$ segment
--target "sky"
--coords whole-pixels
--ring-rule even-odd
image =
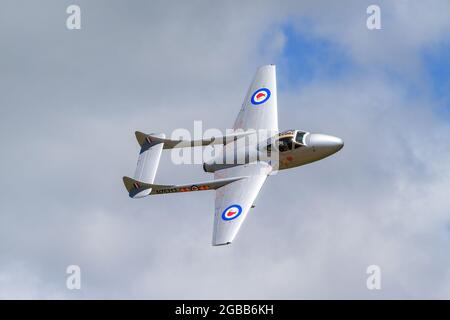
[[[248,1],[242,4],[234,1],[44,1],[2,0],[0,14],[0,178],[0,298],[43,299],[313,299],[450,298],[450,99],[450,25],[448,1]],[[235,241],[227,247],[211,247],[214,206],[214,192],[168,195],[136,200],[129,199],[120,177],[133,174],[139,149],[133,131],[170,133],[177,128],[193,129],[195,120],[203,120],[203,128],[231,128],[256,68],[271,63],[277,64],[279,129],[298,129],[335,135],[345,140],[345,147],[330,158],[269,177]],[[211,179],[198,165],[173,165],[168,154],[163,155],[155,182],[165,184]],[[66,29],[67,7],[73,3],[81,7],[81,30]],[[81,290],[66,289],[66,267],[77,264],[81,270]],[[373,3],[381,7],[381,30],[368,30],[366,8]],[[381,290],[367,290],[367,269],[372,264],[381,269]]]

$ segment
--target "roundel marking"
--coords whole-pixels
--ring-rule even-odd
[[[261,89],[257,89],[253,94],[251,98],[251,103],[254,105],[259,105],[267,101],[270,97],[271,93],[269,89],[265,88],[259,88]]]
[[[242,208],[240,205],[234,204],[226,208],[222,213],[222,218],[223,220],[228,221],[235,219],[242,213]]]

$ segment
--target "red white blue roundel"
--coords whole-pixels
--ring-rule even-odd
[[[260,88],[254,92],[251,98],[251,103],[254,105],[258,105],[263,103],[267,101],[269,98],[271,94],[270,90],[266,88]]]
[[[222,214],[222,219],[226,221],[232,220],[238,217],[242,212],[242,208],[240,205],[234,204],[225,209]]]

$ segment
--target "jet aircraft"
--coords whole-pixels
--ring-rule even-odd
[[[133,178],[123,177],[124,184],[131,198],[142,198],[147,196],[183,192],[214,190],[216,194],[212,246],[229,245],[234,239],[268,176],[277,171],[289,169],[320,160],[337,152],[344,146],[343,140],[335,136],[298,130],[285,130],[280,132],[278,128],[276,69],[275,65],[265,65],[257,70],[234,124],[232,134],[198,140],[173,140],[166,138],[165,134],[146,134],[138,131],[135,133],[140,149],[136,170]],[[196,147],[215,146],[221,151],[203,164],[203,171],[214,174],[214,180],[180,185],[167,185],[155,184],[154,181],[160,158],[163,150]],[[258,139],[264,132],[268,139]],[[250,139],[256,135],[257,139]]]

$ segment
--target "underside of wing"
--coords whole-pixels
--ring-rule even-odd
[[[224,179],[236,176],[246,176],[246,178],[233,182],[216,190],[214,226],[212,243],[214,246],[230,244],[234,239],[247,215],[268,175],[271,171],[271,166],[263,161],[251,164],[220,170],[215,172],[215,179]]]
[[[278,131],[277,98],[276,73],[276,69],[275,65],[267,65],[259,68],[256,73],[245,98],[241,109],[238,115],[234,125],[235,130],[241,129],[245,131],[250,130],[268,130],[276,132]]]

